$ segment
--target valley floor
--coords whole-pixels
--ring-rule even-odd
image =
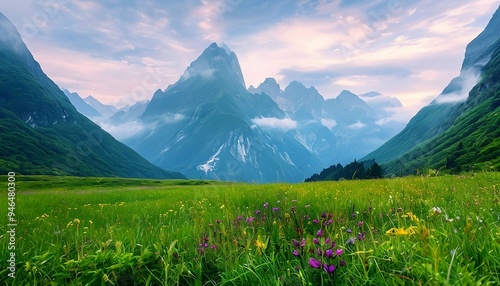
[[[4,220],[0,227],[0,284],[14,285],[210,285],[444,285],[500,284],[500,173],[472,173],[459,176],[415,177],[374,180],[285,184],[247,184],[181,180],[166,181],[137,179],[30,176],[15,176],[15,208],[10,208],[6,186],[0,216]],[[15,215],[15,227],[9,220],[9,212]],[[1,178],[7,187],[8,177]]]

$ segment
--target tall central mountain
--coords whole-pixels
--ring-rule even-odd
[[[287,131],[294,128],[296,123],[285,116],[285,114],[269,96],[251,94],[246,90],[240,66],[235,54],[213,43],[189,66],[179,80],[164,91],[157,90],[140,119],[145,128],[125,142],[150,161],[162,167],[177,170],[193,178],[205,178],[227,180],[268,182],[273,181],[299,181],[304,179],[312,169],[318,168],[324,164]]]
[[[377,115],[363,100],[347,91],[336,99],[325,100],[314,87],[307,88],[299,82],[293,81],[282,91],[274,79],[268,79],[257,88],[246,89],[238,59],[234,52],[213,43],[188,67],[178,81],[164,91],[158,90],[139,119],[143,127],[141,131],[123,141],[153,163],[163,168],[176,170],[190,177],[226,180],[267,182],[284,181],[302,181],[314,171],[340,160],[351,161],[356,154],[363,155],[377,147],[403,127],[387,135],[387,128],[376,124]],[[352,144],[355,139],[362,143]]]
[[[40,174],[63,175],[136,177],[165,178],[185,178],[181,174],[164,170],[151,164],[128,147],[117,141],[97,125],[78,112],[58,86],[46,76],[23,42],[17,30],[5,16],[0,12],[0,173],[13,171],[22,174]]]

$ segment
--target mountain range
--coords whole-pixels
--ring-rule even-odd
[[[27,48],[13,25],[0,13],[0,130],[3,136],[0,140],[0,168],[4,171],[16,170],[25,174],[44,174],[168,178],[191,178],[255,182],[302,181],[313,173],[333,164],[346,164],[357,159],[381,163],[388,174],[409,174],[429,168],[459,171],[499,167],[499,120],[500,36],[496,32],[500,27],[500,16],[497,10],[483,32],[467,46],[461,71],[435,100],[418,112],[407,125],[394,119],[394,111],[403,107],[399,100],[373,91],[357,95],[347,90],[342,91],[337,97],[326,99],[313,87],[307,87],[298,81],[292,81],[283,89],[274,78],[267,78],[256,87],[247,88],[237,55],[226,46],[213,43],[193,61],[175,83],[155,92],[150,100],[120,109],[101,103],[91,95],[83,99],[77,93],[59,89],[44,73]],[[107,131],[125,144],[117,142]]]
[[[404,124],[390,119],[391,112],[380,108],[374,108],[354,94],[344,90],[337,98],[325,100],[313,86],[308,88],[294,80],[283,91],[274,79],[268,78],[256,88],[251,86],[247,91],[243,76],[236,54],[225,47],[212,43],[185,71],[176,83],[156,92],[138,120],[142,126],[141,130],[122,141],[159,167],[175,170],[194,178],[262,182],[291,181],[302,181],[314,170],[338,161],[348,161],[362,156],[379,146],[403,128]],[[402,106],[396,98],[398,108]],[[383,98],[381,94],[373,94]],[[124,122],[114,121],[119,124]]]
[[[39,174],[95,176],[145,177],[154,178],[185,178],[181,173],[166,171],[148,162],[131,149],[116,140],[97,125],[78,112],[58,86],[46,76],[27,48],[15,27],[4,15],[0,13],[0,134],[0,169],[3,173],[15,171],[21,174]]]

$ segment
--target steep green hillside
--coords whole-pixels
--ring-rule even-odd
[[[8,20],[0,13],[0,134],[0,173],[12,171],[27,174],[48,174],[90,176],[148,177],[153,178],[183,178],[182,174],[166,171],[148,162],[132,150],[116,140],[98,126],[76,111],[62,91],[46,76],[21,40],[19,34]]]
[[[387,173],[398,173],[402,162],[406,173],[413,173],[422,168],[444,169],[453,172],[480,169],[489,169],[500,170],[500,164],[500,47],[493,54],[492,58],[484,68],[482,80],[472,89],[466,102],[458,106],[462,112],[449,129],[414,148],[400,159],[396,160],[384,165]]]
[[[399,158],[420,144],[449,129],[463,112],[463,105],[451,103],[447,104],[441,104],[438,102],[447,102],[452,98],[458,94],[466,94],[470,89],[469,81],[473,78],[479,75],[495,50],[500,46],[500,34],[497,32],[500,27],[500,10],[497,10],[492,17],[487,26],[476,38],[467,45],[464,59],[460,75],[452,80],[450,83],[436,99],[428,105],[423,108],[413,117],[405,128],[397,135],[377,149],[364,157],[361,160],[375,159],[378,163],[385,163]]]

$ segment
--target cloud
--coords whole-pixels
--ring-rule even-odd
[[[265,129],[269,129],[281,131],[286,132],[292,129],[298,128],[297,127],[297,122],[289,118],[281,119],[276,118],[272,117],[259,117],[261,118],[256,118],[252,119],[252,122],[257,126]]]
[[[122,141],[131,137],[143,130],[144,126],[138,121],[133,121],[118,125],[114,125],[109,123],[104,120],[102,121],[96,120],[96,123],[102,128],[113,136],[116,140]]]
[[[175,123],[179,121],[183,120],[187,117],[182,114],[178,113],[173,114],[171,113],[166,113],[168,114],[163,114],[160,119],[162,123],[167,124]]]
[[[347,127],[347,128],[352,129],[361,129],[365,127],[367,125],[359,121],[357,121],[357,122],[348,126]]]
[[[473,70],[467,70],[460,75],[460,80],[458,90],[451,93],[442,94],[435,99],[432,103],[441,104],[451,104],[460,103],[466,101],[472,88],[479,83],[481,77],[479,73]]]

